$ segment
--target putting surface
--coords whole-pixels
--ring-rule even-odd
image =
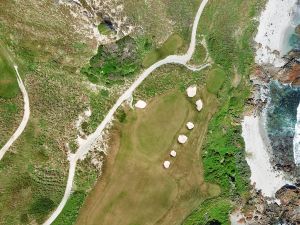
[[[77,224],[84,225],[122,225],[180,224],[191,211],[206,198],[219,193],[218,187],[204,183],[200,153],[201,145],[206,132],[208,120],[215,109],[213,96],[204,91],[202,95],[208,110],[204,110],[200,113],[196,111],[194,104],[178,91],[172,91],[167,94],[154,98],[145,109],[139,109],[128,111],[126,122],[119,125],[121,130],[111,137],[113,145],[109,154],[104,173],[91,193],[80,212]],[[186,135],[190,138],[184,146],[177,143],[177,138],[180,133]],[[188,131],[185,125],[188,121],[193,121],[197,124],[192,131]],[[171,160],[171,167],[167,170],[162,167],[164,160]],[[177,158],[171,158],[169,154],[172,149],[177,150]]]

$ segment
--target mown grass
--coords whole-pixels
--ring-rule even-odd
[[[189,102],[182,92],[175,90],[156,97],[150,102],[145,110],[127,112],[126,122],[121,125],[120,145],[119,149],[111,149],[111,151],[118,151],[115,161],[110,169],[105,171],[107,174],[100,180],[96,189],[87,200],[87,204],[83,208],[76,224],[97,224],[100,219],[102,224],[119,224],[121,220],[123,224],[147,224],[159,220],[159,224],[180,224],[182,219],[198,204],[208,197],[217,195],[219,191],[218,187],[203,182],[201,163],[199,159],[199,151],[206,129],[209,118],[216,107],[216,101],[213,101],[214,96],[202,90],[198,95],[202,97],[205,103],[211,106],[200,114],[195,110],[193,101]],[[177,143],[177,136],[181,132],[189,136],[189,141],[186,145],[182,146]],[[198,125],[191,133],[186,130],[185,123],[190,120],[194,121]],[[171,168],[167,171],[162,166],[163,160],[172,160]],[[179,156],[175,159],[171,159],[169,153],[171,149],[176,149]],[[127,207],[129,202],[134,202],[133,206]],[[113,140],[116,147],[118,140]]]
[[[175,34],[172,34],[162,45],[162,46],[149,52],[144,58],[142,63],[143,67],[147,68],[156,62],[170,55],[174,54],[181,48],[183,44],[183,40],[182,39],[179,35]]]
[[[208,75],[207,80],[207,87],[208,91],[214,94],[217,94],[219,90],[220,90],[226,79],[226,74],[223,70],[219,68],[214,68],[216,69],[211,70]]]
[[[84,84],[88,80],[77,71],[91,58],[92,47],[96,45],[82,33],[77,32],[74,27],[76,23],[64,8],[57,5],[51,0],[40,1],[34,0],[25,1],[18,5],[15,1],[3,0],[0,4],[0,38],[11,51],[18,65],[28,91],[32,108],[30,123],[25,132],[15,144],[11,150],[0,163],[0,190],[6,194],[0,194],[0,224],[41,223],[48,213],[46,209],[41,213],[29,213],[33,206],[38,200],[47,197],[57,206],[61,199],[65,187],[68,165],[66,155],[66,144],[76,137],[76,130],[73,125],[79,113],[83,111],[91,101],[93,105],[92,125],[87,128],[91,133],[118,94],[109,92],[109,98],[102,99],[100,93],[90,91]],[[168,14],[169,7],[156,11],[160,6],[156,4],[157,8],[139,8],[138,5],[144,2],[130,1],[136,4],[136,11],[128,9],[136,19],[141,12],[146,14],[140,19],[149,18],[156,24],[144,20],[145,24],[150,24],[151,30],[145,26],[145,38],[139,39],[140,33],[135,34],[136,48],[147,49],[143,52],[139,52],[140,66],[144,55],[158,43],[164,40],[172,33],[178,33],[185,39],[189,39],[190,22],[194,19],[194,10],[199,6],[192,1],[188,3],[177,1],[186,8],[179,7],[182,13],[178,18],[175,4],[167,4],[173,7],[172,15],[175,26],[168,23],[159,15]],[[0,100],[1,126],[5,128],[10,127],[9,133],[6,128],[0,130],[1,143],[3,143],[17,124],[21,116],[22,104],[20,98]],[[118,67],[107,65],[101,74],[97,74],[97,78],[103,83],[108,87],[118,84],[122,85],[127,78],[132,79],[138,72],[139,66],[135,72],[131,72],[136,66],[129,63],[130,68],[117,64]],[[78,170],[77,185],[83,187],[86,193],[96,179],[95,169],[87,162],[83,162]],[[77,206],[71,204],[66,213],[70,214],[71,209],[78,210]],[[157,29],[162,35],[156,34]],[[162,29],[166,24],[168,29]],[[123,76],[117,76],[120,71]],[[63,222],[68,224],[67,219]],[[161,26],[156,26],[159,22]],[[15,181],[25,181],[19,183]],[[152,17],[148,17],[149,13]]]

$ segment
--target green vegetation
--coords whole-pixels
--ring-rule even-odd
[[[104,45],[99,46],[97,54],[91,58],[90,63],[82,68],[81,72],[86,75],[89,80],[94,83],[103,83],[109,85],[118,83],[120,84],[124,83],[124,78],[129,77],[138,72],[141,68],[141,62],[144,52],[148,51],[151,47],[151,43],[146,39],[140,39],[136,40],[128,36],[123,38],[115,43],[103,46]]]
[[[252,0],[250,1],[236,1],[222,0],[210,2],[202,18],[200,29],[206,36],[208,44],[208,49],[211,56],[220,69],[217,73],[213,70],[208,76],[207,83],[207,88],[214,93],[218,93],[218,98],[221,106],[218,111],[213,117],[209,124],[207,137],[203,150],[203,161],[206,181],[215,183],[220,186],[222,191],[221,195],[217,198],[206,201],[202,204],[186,219],[185,224],[191,225],[202,224],[206,224],[206,222],[215,221],[225,225],[229,223],[228,214],[234,206],[233,202],[245,197],[249,189],[249,168],[245,161],[244,143],[241,134],[241,129],[240,122],[245,103],[250,93],[250,86],[248,83],[248,77],[254,62],[254,54],[251,45],[251,40],[255,31],[255,24],[251,18],[260,10],[265,1]],[[234,78],[228,74],[234,74],[235,67],[242,80],[240,84],[234,88],[230,80]],[[221,80],[217,79],[217,74],[223,74]],[[249,15],[245,16],[246,11],[249,11]],[[240,30],[239,35],[234,31]],[[204,215],[208,215],[207,219]]]
[[[98,29],[100,33],[100,34],[104,35],[108,35],[112,33],[113,32],[110,28],[106,23],[101,23],[98,25]]]
[[[0,46],[0,72],[1,70],[0,77],[0,98],[11,98],[15,96],[18,92],[18,85],[16,75],[13,67],[9,61],[6,54],[5,55],[5,51],[1,45]]]
[[[53,225],[65,225],[74,224],[76,221],[78,214],[78,212],[81,207],[86,196],[86,193],[82,191],[75,191],[71,196],[67,203],[62,212],[58,217],[53,223]]]
[[[44,219],[45,215],[46,215],[53,210],[55,206],[54,202],[50,199],[46,197],[41,197],[37,199],[33,202],[29,211],[29,214],[33,214],[37,219],[41,224],[45,218]]]
[[[72,20],[73,17],[60,7],[53,7],[53,2],[47,0],[42,2],[34,0],[27,1],[20,4],[14,1],[4,0],[0,2],[0,41],[8,51],[14,63],[18,65],[21,76],[28,91],[32,111],[29,122],[24,132],[5,155],[0,164],[0,224],[6,225],[27,224],[42,224],[51,211],[60,203],[65,188],[68,166],[65,146],[72,137],[76,137],[76,130],[72,127],[78,115],[87,105],[88,92],[83,83],[85,77],[76,72],[92,54],[91,43],[83,34],[75,32]],[[23,102],[21,94],[18,94],[18,86],[15,73],[11,64],[9,70],[10,74],[0,72],[0,92],[5,91],[6,95],[14,92],[14,88],[8,87],[3,88],[2,83],[3,76],[12,75],[7,78],[14,82],[17,92],[7,98],[0,97],[0,148],[9,138],[22,120]],[[7,58],[3,60],[1,48],[1,71],[6,71],[8,63]],[[82,180],[88,179],[82,176]]]
[[[143,67],[147,68],[156,62],[170,55],[174,54],[181,48],[183,44],[183,40],[182,39],[179,35],[175,34],[173,35],[172,35],[165,41],[161,47],[153,50],[148,53],[145,57],[142,63]]]
[[[194,109],[194,105],[186,99],[184,94],[174,90],[152,99],[145,110],[127,111],[126,121],[118,125],[121,134],[111,140],[115,147],[111,148],[110,162],[106,162],[107,166],[104,175],[91,194],[87,199],[76,224],[96,224],[100,219],[103,224],[119,224],[121,220],[125,224],[146,224],[157,220],[161,224],[180,224],[181,220],[196,206],[208,197],[218,195],[219,191],[218,187],[203,182],[203,173],[199,159],[199,152],[209,119],[216,105],[215,97],[204,90],[199,91],[199,94],[210,107],[200,114]],[[180,132],[189,136],[189,142],[185,145],[177,144],[177,136]],[[185,126],[186,122],[192,120],[199,125],[192,132],[188,132]],[[172,160],[171,168],[167,171],[162,166],[163,160]],[[179,156],[175,159],[170,159],[169,155],[170,149],[175,149]],[[135,202],[132,206],[128,208],[128,202]]]
[[[193,65],[199,65],[203,64],[206,57],[206,54],[207,52],[205,48],[200,42],[200,41],[202,37],[199,35],[197,35],[197,42],[195,51],[192,58],[190,62]]]
[[[232,205],[231,202],[230,202],[225,199],[221,199],[217,198],[213,200],[208,200],[201,204],[201,208],[200,208],[193,213],[183,224],[184,225],[195,225],[195,224],[200,225],[215,224],[212,222],[218,222],[223,225],[228,225],[230,224],[228,220],[228,209],[232,209]]]
[[[162,41],[167,39],[170,35],[176,33],[182,38],[185,45],[189,43],[191,32],[191,25],[193,22],[196,11],[198,8],[201,0],[189,0],[191,1],[173,0],[147,1],[126,0],[124,3],[124,9],[132,23],[136,25],[136,27],[143,27],[143,34],[147,37],[151,38],[154,42],[157,47]]]
[[[208,75],[207,80],[207,90],[212,93],[215,94],[217,94],[219,90],[220,90],[226,79],[226,75],[224,71],[222,69],[218,68],[211,70]]]

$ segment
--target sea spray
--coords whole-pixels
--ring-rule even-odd
[[[293,147],[294,161],[296,165],[300,165],[300,102],[297,108],[297,121],[295,127],[295,133],[293,143]]]

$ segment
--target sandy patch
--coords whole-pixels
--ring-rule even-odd
[[[251,116],[245,116],[242,125],[242,135],[244,139],[245,143],[246,153],[246,161],[250,167],[251,173],[251,184],[253,184],[257,190],[261,190],[263,195],[267,197],[275,198],[276,191],[289,182],[284,178],[283,173],[274,170],[270,162],[270,156],[267,148],[266,143],[261,134],[260,125],[260,121],[259,117]]]
[[[164,161],[163,165],[165,169],[168,169],[169,168],[171,163],[169,162],[171,161]]]
[[[194,128],[194,124],[192,122],[188,122],[186,125],[186,127],[190,130],[192,130]]]
[[[142,100],[138,100],[136,104],[135,105],[136,108],[144,109],[147,105],[147,103],[146,102]]]
[[[188,97],[192,98],[192,97],[196,96],[197,91],[197,87],[195,86],[191,86],[189,87],[188,87],[186,91],[188,96]]]
[[[170,156],[175,157],[176,157],[177,154],[175,150],[173,150],[170,152]]]
[[[196,107],[199,112],[201,111],[203,107],[203,103],[201,99],[200,99],[196,101]]]
[[[288,41],[285,39],[285,35],[288,29],[292,22],[293,14],[293,10],[297,1],[298,0],[269,0],[264,11],[261,14],[259,21],[260,22],[255,40],[258,44],[255,60],[257,64],[272,64],[277,67],[284,66],[285,62],[281,57],[285,54],[284,49],[284,42]]]
[[[182,144],[186,143],[188,139],[187,136],[183,135],[179,135],[178,137],[178,141],[181,145]]]

